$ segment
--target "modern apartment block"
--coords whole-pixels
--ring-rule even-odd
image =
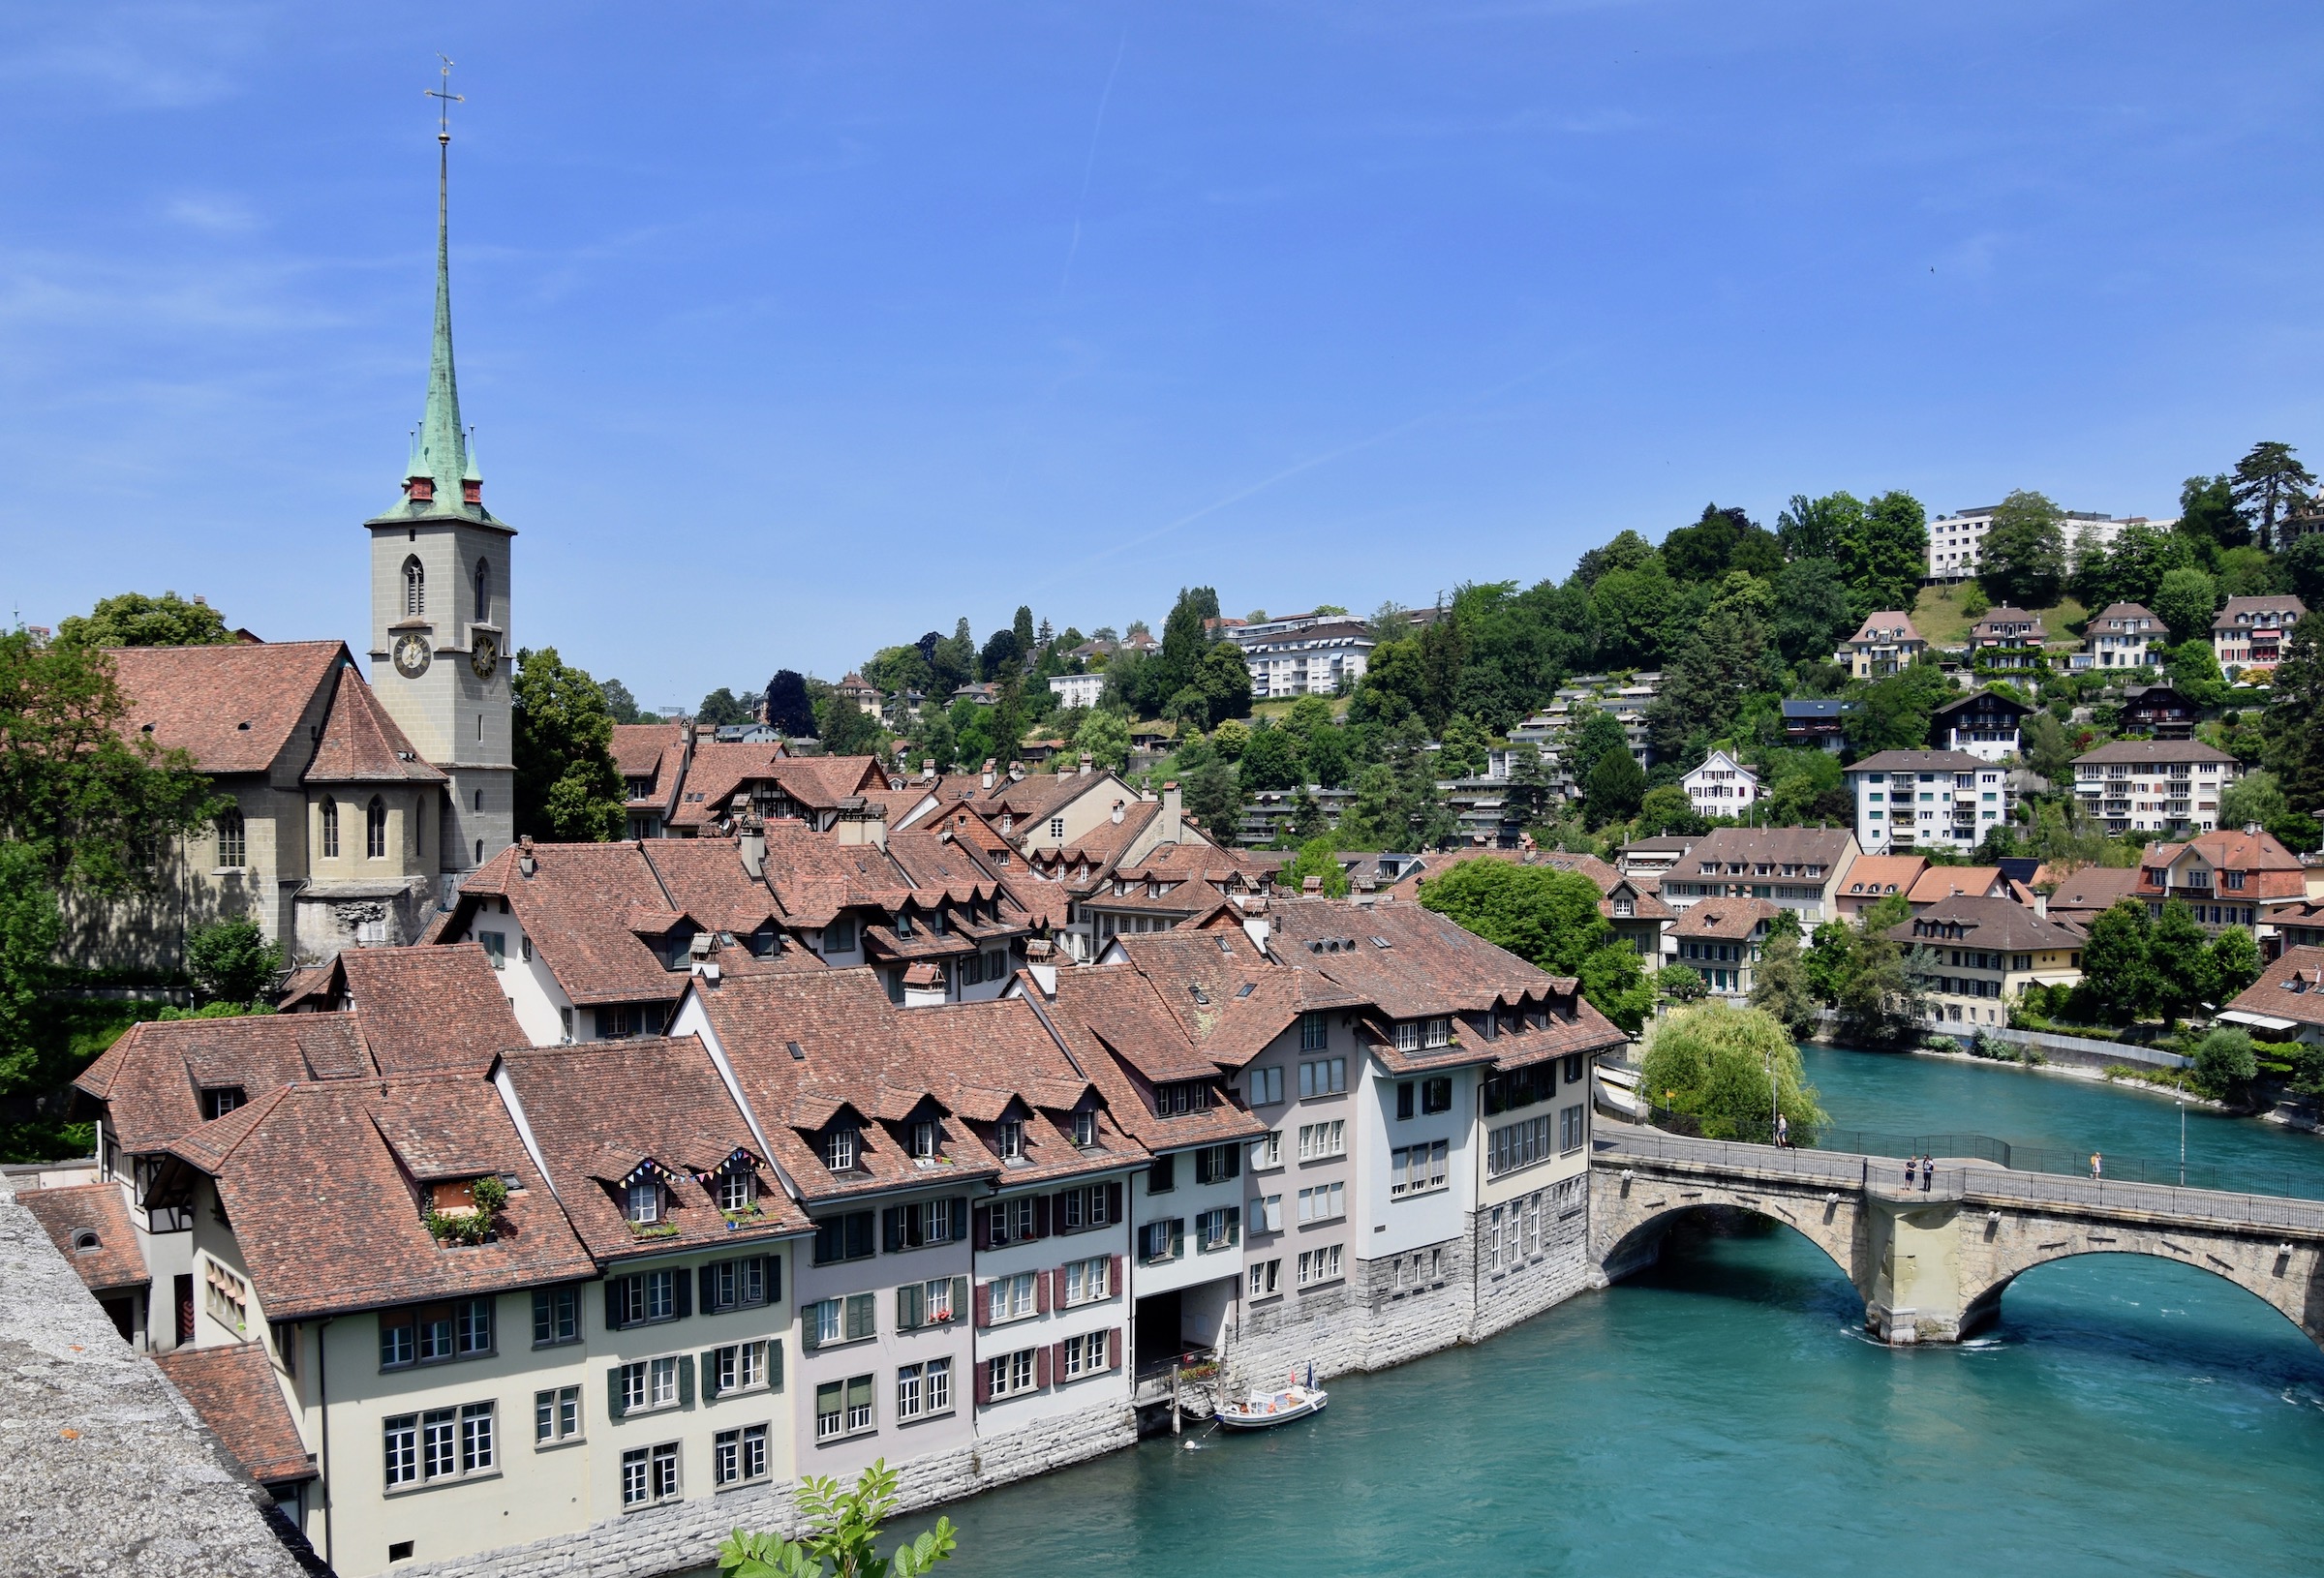
[[[1852,764],[1844,774],[1855,798],[1857,837],[1866,853],[1882,854],[1931,848],[1971,849],[2006,818],[2012,803],[2004,773],[1992,761],[1959,750],[1901,750],[1881,752]]]
[[[2074,758],[2074,792],[2085,812],[2113,834],[2134,831],[2209,833],[2217,829],[2220,791],[2243,774],[2243,766],[2232,755],[2191,739],[2115,740]]]
[[[1377,641],[1364,622],[1344,617],[1310,623],[1301,619],[1233,627],[1226,636],[1243,651],[1255,700],[1305,695],[1335,695],[1361,678]]]

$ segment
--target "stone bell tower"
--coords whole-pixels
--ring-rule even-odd
[[[472,433],[462,427],[454,368],[448,275],[448,123],[440,116],[439,228],[433,340],[423,419],[413,439],[400,502],[364,524],[372,538],[372,683],[377,696],[421,756],[449,777],[438,844],[443,873],[470,871],[514,840],[510,638],[513,531],[484,507]]]

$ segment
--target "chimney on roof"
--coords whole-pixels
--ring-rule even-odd
[[[534,838],[528,835],[520,838],[519,867],[521,874],[528,879],[535,875],[537,867],[534,850]]]
[[[1079,755],[1079,774],[1087,775],[1092,771],[1093,763],[1093,753],[1084,751]]]
[[[2257,835],[2261,831],[2261,825],[2255,822],[2247,822],[2243,830],[2247,835]]]
[[[763,821],[753,813],[742,818],[738,837],[738,846],[742,865],[748,875],[754,881],[763,879],[766,856],[766,840]]]
[[[921,773],[921,778],[924,783],[933,781],[937,775],[936,763],[933,757],[923,757]]]
[[[1024,769],[1022,761],[1012,760],[1009,765],[1009,776],[1012,782],[1021,781],[1024,775]]]
[[[982,771],[982,787],[988,790],[994,787],[994,759],[986,759],[983,764]]]
[[[1118,825],[1124,820],[1124,803],[1117,799],[1112,806],[1111,819],[1114,824]]]
[[[1185,819],[1183,815],[1181,793],[1178,783],[1174,780],[1164,783],[1162,795],[1162,808],[1157,825],[1158,840],[1164,842],[1177,842],[1183,839]]]

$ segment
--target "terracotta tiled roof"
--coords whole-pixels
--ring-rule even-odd
[[[73,1083],[78,1093],[106,1105],[108,1129],[123,1150],[133,1155],[153,1152],[203,1123],[200,1094],[205,1089],[238,1088],[247,1101],[290,1082],[321,1078],[365,1077],[379,1073],[352,1016],[345,1014],[292,1014],[134,1024]]]
[[[93,1294],[149,1286],[150,1280],[119,1182],[107,1182],[20,1192],[15,1198],[31,1211],[59,1252]]]
[[[1811,865],[1822,867],[1822,875],[1794,880],[1824,881],[1831,879],[1850,851],[1853,835],[1845,829],[1771,829],[1719,828],[1695,843],[1670,870],[1667,880],[1682,881],[1733,874],[1726,868],[1739,865],[1753,869],[1763,864],[1774,867]]]
[[[480,945],[344,950],[335,962],[356,1029],[381,1073],[395,1076],[449,1069],[483,1070],[501,1050],[527,1044],[501,981]]]
[[[2136,892],[2142,875],[2138,868],[2085,866],[2060,880],[2046,904],[2050,915],[2084,922]]]
[[[293,1422],[280,1382],[261,1342],[251,1341],[201,1348],[183,1347],[152,1357],[243,1471],[263,1486],[287,1485],[318,1477],[318,1472]]]
[[[1850,640],[1850,644],[1875,643],[1894,639],[1888,632],[1902,631],[1902,640],[1917,642],[1922,639],[1905,611],[1877,611],[1869,615]]]
[[[2324,947],[2298,947],[2287,949],[2278,959],[2264,968],[2258,980],[2225,1006],[2226,1010],[2307,1025],[2324,1025]]]
[[[483,1077],[438,1075],[393,1081],[339,1080],[287,1086],[173,1142],[172,1155],[214,1178],[251,1275],[270,1319],[292,1319],[589,1277],[596,1267],[525,1151],[507,1113]],[[420,1204],[391,1143],[391,1135],[419,1154],[453,1159],[517,1178],[492,1242],[467,1247],[440,1247],[422,1223]]]
[[[290,765],[303,767],[313,745],[298,730],[312,712],[321,722],[321,707],[334,665],[353,662],[342,642],[311,642],[178,648],[107,649],[127,707],[124,733],[144,733],[160,749],[189,749],[203,772],[215,774],[266,772],[288,753]]]
[[[2250,616],[2271,612],[2282,617],[2278,628],[2288,627],[2306,613],[2305,604],[2296,596],[2285,594],[2230,597],[2226,600],[2214,620],[2215,634],[2231,634],[2249,631],[2252,627],[2248,621]],[[2239,622],[2238,616],[2245,616],[2245,622]]]
[[[644,938],[668,934],[688,920],[684,912],[670,901],[639,843],[535,844],[534,875],[523,875],[521,846],[502,851],[464,882],[452,920],[440,934],[456,938],[492,927],[492,902],[505,898],[562,990],[576,1005],[675,1001],[688,977],[686,969],[669,970]],[[636,927],[649,924],[659,927],[643,935]]]
[[[1033,1005],[1073,1051],[1075,1060],[1105,1096],[1109,1112],[1123,1131],[1153,1152],[1256,1138],[1268,1126],[1227,1098],[1217,1079],[1221,1067],[1207,1049],[1196,1047],[1163,996],[1163,988],[1131,964],[1117,963],[1059,972],[1055,999]],[[1208,1079],[1219,1093],[1209,1108],[1172,1116],[1157,1113],[1152,1093],[1157,1082]]]
[[[627,777],[641,777],[657,774],[666,748],[683,743],[686,725],[678,721],[614,725],[611,751],[617,771]]]
[[[748,1243],[807,1229],[806,1219],[784,1194],[701,1041],[692,1037],[605,1042],[510,1052],[502,1064],[560,1199],[582,1240],[601,1260],[689,1248]],[[671,1172],[662,1226],[679,1231],[641,1238],[627,1225],[620,1185],[649,1160]],[[731,1157],[756,1173],[761,1215],[730,1229],[703,1177],[725,1168]]]
[[[308,783],[443,783],[447,775],[424,761],[352,665],[341,670],[321,741],[301,779]]]
[[[645,839],[638,848],[670,903],[706,929],[727,932],[742,940],[778,916],[777,907],[765,882],[751,877],[744,866],[739,842],[734,838]]]
[[[682,793],[668,819],[672,828],[697,828],[723,819],[738,789],[752,777],[772,776],[771,768],[784,759],[780,743],[753,743],[706,742],[696,743]]]
[[[1930,865],[1925,856],[1863,855],[1852,862],[1838,893],[1838,896],[1869,898],[1894,894],[1908,894]]]
[[[1915,882],[1907,895],[1908,902],[1916,907],[1958,895],[1985,896],[2015,897],[2008,881],[1998,866],[1970,866],[1931,865]]]
[[[2133,602],[2122,601],[2111,604],[2090,619],[2086,627],[2093,637],[2109,629],[2119,627],[2117,622],[2147,621],[2146,628],[2158,631],[2162,628],[2159,621],[2148,608]],[[2140,628],[2134,622],[2126,627],[2133,629]]]
[[[2079,950],[2088,939],[2082,926],[2062,919],[2046,919],[2009,898],[1963,895],[1945,898],[1917,913],[1911,920],[1889,928],[1888,935],[1909,948],[1919,942],[1934,947],[1940,942],[1928,929],[1940,926],[1958,926],[1967,929],[1954,945],[2006,951]]]
[[[1750,938],[1759,926],[1783,912],[1771,901],[1751,897],[1722,897],[1705,899],[1693,905],[1679,915],[1673,932],[1677,937],[1741,940]]]

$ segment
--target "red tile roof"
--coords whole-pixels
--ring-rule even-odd
[[[15,1198],[34,1215],[56,1248],[93,1294],[148,1287],[151,1277],[144,1262],[120,1183],[108,1182],[20,1192]]]
[[[2047,912],[2060,918],[2085,922],[2124,898],[2132,896],[2140,885],[2142,872],[2136,868],[2086,866],[2061,879],[2047,901]]]
[[[641,777],[656,774],[667,748],[683,744],[686,727],[682,721],[614,725],[611,751],[617,771],[627,777]]]
[[[2279,958],[2264,967],[2259,979],[2236,997],[2224,1010],[2287,1021],[2297,1025],[2324,1025],[2324,947],[2295,947],[2286,950]]]
[[[286,1485],[318,1477],[318,1472],[293,1421],[280,1382],[261,1343],[255,1341],[201,1348],[182,1348],[153,1356],[155,1362],[242,1469],[262,1486]]]
[[[1673,935],[1684,938],[1708,938],[1726,940],[1749,939],[1760,926],[1783,912],[1770,901],[1754,897],[1722,897],[1701,900],[1681,913],[1673,929]]]
[[[447,775],[424,761],[352,666],[341,669],[322,736],[301,780],[308,783],[444,783]]]
[[[159,748],[190,750],[203,772],[213,774],[266,772],[288,754],[291,766],[304,767],[313,743],[299,736],[299,725],[319,711],[335,665],[353,662],[343,642],[309,642],[176,648],[107,649],[127,709],[123,731],[145,734]]]

